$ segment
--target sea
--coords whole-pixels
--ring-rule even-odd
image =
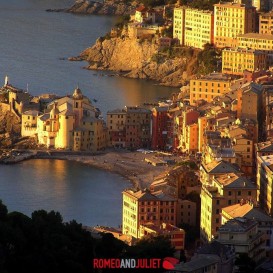
[[[107,111],[126,106],[141,105],[145,102],[155,102],[162,98],[167,98],[174,92],[178,92],[177,88],[162,87],[151,81],[131,79],[120,77],[110,77],[111,72],[97,71],[91,71],[82,68],[88,64],[84,62],[71,62],[66,59],[72,56],[76,56],[85,49],[93,45],[98,37],[102,36],[110,30],[115,24],[117,17],[89,15],[76,15],[59,12],[46,12],[46,9],[64,8],[72,5],[74,0],[0,0],[0,87],[4,82],[5,75],[9,76],[9,83],[34,95],[49,93],[60,95],[72,94],[75,88],[79,87],[85,95],[91,99],[94,105],[100,109],[105,118]],[[54,160],[32,160],[14,165],[0,165],[0,198],[10,211],[19,211],[29,216],[34,210],[41,209],[58,211],[62,214],[64,221],[76,220],[84,225],[100,225],[117,226],[121,224],[121,193],[123,189],[131,186],[130,182],[125,180],[119,176],[77,162]]]

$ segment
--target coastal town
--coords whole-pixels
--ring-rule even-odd
[[[213,10],[196,9],[178,2],[170,13],[168,8],[155,9],[139,5],[126,26],[113,28],[107,37],[99,40],[100,48],[113,39],[128,39],[143,46],[150,41],[154,45],[147,50],[147,59],[142,59],[133,67],[124,67],[131,77],[153,79],[150,62],[157,63],[155,70],[161,71],[168,53],[181,50],[186,54],[180,61],[176,58],[169,63],[179,62],[175,70],[165,68],[164,84],[180,85],[180,91],[169,98],[149,105],[134,106],[128,105],[119,109],[109,109],[105,117],[80,87],[72,88],[68,95],[60,96],[52,94],[31,95],[28,91],[13,86],[7,75],[0,90],[0,111],[5,125],[0,127],[0,163],[11,164],[32,158],[53,158],[79,161],[120,174],[132,181],[132,188],[122,191],[122,219],[121,228],[99,226],[86,228],[93,234],[111,233],[118,239],[131,246],[144,237],[161,235],[168,238],[175,251],[174,255],[179,261],[167,272],[212,273],[255,272],[259,273],[272,272],[273,246],[273,111],[273,14],[271,1],[247,1],[240,0],[233,2],[220,2],[213,5]],[[121,73],[119,55],[102,63],[102,59],[92,59],[92,51],[83,55],[88,56],[89,69],[109,69]],[[181,70],[179,65],[191,64],[193,68],[201,55],[195,52],[211,52],[208,62],[202,59],[196,71]]]

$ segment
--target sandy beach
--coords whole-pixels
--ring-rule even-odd
[[[57,157],[60,159],[72,160],[87,164],[112,172],[117,173],[126,178],[132,182],[135,188],[143,189],[148,187],[152,183],[154,178],[164,172],[166,172],[172,168],[172,166],[154,166],[146,162],[144,158],[150,158],[155,157],[154,153],[149,154],[145,154],[140,152],[132,152],[124,150],[119,150],[115,151],[111,150],[108,150],[103,153],[92,156],[90,155],[63,155]],[[160,158],[163,159],[163,157]]]

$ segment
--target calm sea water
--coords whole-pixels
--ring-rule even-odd
[[[30,216],[33,211],[39,209],[60,211],[65,221],[69,221],[75,219],[81,224],[93,226],[98,224],[100,225],[117,226],[121,224],[121,191],[131,186],[129,182],[117,175],[105,172],[87,165],[76,162],[61,160],[31,160],[15,165],[0,165],[0,198],[7,207],[9,211],[19,211]]]
[[[63,95],[73,92],[74,88],[78,85],[89,98],[98,100],[95,106],[100,108],[104,114],[109,110],[128,105],[139,105],[145,101],[154,101],[159,97],[166,97],[177,89],[156,86],[151,82],[121,78],[96,76],[97,72],[81,69],[86,63],[63,61],[60,58],[78,55],[83,50],[93,44],[98,37],[105,34],[115,22],[116,18],[99,16],[82,16],[63,13],[48,13],[44,11],[49,8],[61,8],[70,6],[74,1],[70,0],[0,0],[0,86],[4,81],[5,74],[9,76],[11,84],[24,89],[28,88],[29,92],[36,95],[47,92]],[[12,166],[0,165],[0,197],[8,207],[10,211],[16,210],[30,215],[32,211],[37,209],[56,210],[61,212],[66,222],[72,219],[87,225],[94,225],[99,224],[116,226],[121,223],[121,190],[130,185],[118,176],[77,163],[63,161],[35,160]]]
[[[161,97],[167,97],[179,89],[157,86],[152,82],[116,77],[98,76],[102,72],[90,71],[81,68],[88,63],[63,61],[60,58],[78,55],[83,50],[93,44],[97,38],[105,34],[115,23],[116,17],[74,15],[65,13],[49,13],[44,11],[48,8],[61,8],[70,6],[74,1],[68,0],[0,0],[0,21],[1,25],[0,32],[0,86],[4,79],[5,75],[9,75],[11,84],[26,89],[28,85],[29,93],[38,94],[49,92],[64,95],[72,92],[78,84],[86,96],[97,100],[96,106],[100,108],[104,115],[107,111],[127,105],[139,105],[145,102],[152,102]]]

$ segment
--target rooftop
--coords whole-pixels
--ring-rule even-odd
[[[245,177],[239,176],[234,173],[225,173],[227,174],[216,175],[214,179],[222,185],[228,188],[248,189],[255,189],[257,188],[255,184]]]
[[[229,75],[216,72],[212,73],[211,73],[200,78],[197,80],[207,80],[224,81],[229,81],[233,79],[235,77],[230,75]]]
[[[273,152],[273,141],[268,141],[264,142],[261,142],[256,144],[257,150],[257,151],[262,152]]]
[[[252,33],[248,33],[244,34],[241,34],[237,35],[237,37],[239,40],[243,38],[252,38],[264,40],[273,40],[273,35],[268,34]]]
[[[254,219],[258,221],[259,222],[265,222],[265,221],[269,222],[273,222],[273,218],[272,218],[258,208],[253,207],[253,205],[252,205],[248,203],[244,204],[237,204],[226,207],[221,210],[233,218],[240,217],[244,217],[248,219]]]
[[[225,173],[223,174],[230,173],[241,173],[241,172],[238,167],[228,162],[224,161],[220,160],[222,161],[214,161],[208,164],[202,164],[203,168],[205,169],[207,173],[215,174],[219,173],[217,174]]]
[[[251,229],[257,225],[257,221],[256,221],[252,219],[248,219],[240,217],[236,217],[236,218],[230,220],[226,223],[220,227],[218,231],[219,233],[227,231],[230,232],[245,232]]]
[[[237,47],[235,48],[227,48],[223,49],[223,53],[228,51],[233,52],[249,53],[258,54],[267,54],[263,51],[250,48],[247,48]]]
[[[201,269],[211,265],[217,264],[219,260],[219,257],[212,255],[211,256],[207,255],[208,256],[198,256],[194,258],[189,262],[177,264],[173,270],[173,271],[178,272],[196,272]]]

